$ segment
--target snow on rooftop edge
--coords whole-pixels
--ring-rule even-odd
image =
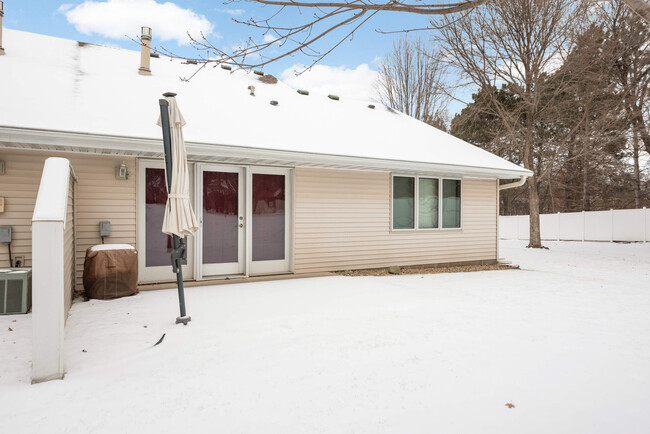
[[[401,113],[390,111],[377,103],[375,109],[368,108],[368,102],[346,99],[343,94],[338,102],[315,92],[305,97],[280,81],[276,84],[264,84],[257,75],[240,71],[231,72],[218,68],[205,68],[189,82],[179,80],[192,74],[198,66],[162,58],[151,58],[152,76],[140,76],[137,72],[139,65],[139,52],[6,29],[4,40],[7,55],[0,57],[0,91],[9,103],[0,105],[0,117],[3,126],[154,139],[160,139],[160,129],[155,125],[159,109],[157,102],[163,92],[174,91],[187,124],[184,130],[185,141],[243,147],[342,156],[417,162],[513,171],[518,178],[525,169]],[[250,96],[249,85],[255,85],[255,96]],[[280,102],[277,106],[270,105],[271,99]]]

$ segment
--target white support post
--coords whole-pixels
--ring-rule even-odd
[[[560,241],[561,237],[560,236],[561,223],[560,225],[561,215],[561,214],[559,211],[557,214],[558,223],[557,224],[558,231],[557,236],[557,241]]]
[[[32,218],[32,383],[64,378],[64,330],[66,314],[65,307],[65,249],[64,238],[71,171],[70,163],[67,159],[50,157],[45,162]]]
[[[583,209],[582,214],[582,242],[585,242],[585,240],[586,234],[585,236],[586,228],[586,221],[585,212]]]
[[[610,242],[613,242],[614,240],[614,210],[612,209],[610,209],[610,213],[611,225],[610,224],[611,231],[611,237]]]
[[[65,312],[64,277],[64,223],[59,221],[35,221],[32,225],[32,239],[33,245],[32,264],[33,268],[32,279],[33,302],[32,311],[32,383],[64,378],[64,361],[63,357]]]
[[[648,239],[648,216],[646,207],[643,207],[643,244],[645,244]]]

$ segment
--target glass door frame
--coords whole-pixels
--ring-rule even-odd
[[[221,168],[225,171],[243,170],[244,196],[244,253],[243,274],[236,275],[243,277],[258,275],[285,274],[294,272],[294,228],[293,224],[294,206],[294,169],[288,168],[265,166],[253,166],[188,162],[190,181],[190,199],[198,220],[202,204],[202,172],[201,168]],[[253,174],[276,174],[285,176],[285,260],[252,262],[252,182]],[[137,200],[136,213],[136,238],[139,255],[138,262],[139,282],[147,283],[175,281],[170,262],[169,266],[146,267],[146,168],[164,169],[164,162],[160,160],[153,160],[138,158],[137,165],[136,196]],[[184,280],[203,280],[225,278],[232,275],[203,276],[202,263],[202,245],[199,241],[202,236],[202,228],[193,236],[187,237],[188,243],[187,264],[182,267]]]
[[[196,178],[195,180],[194,207],[197,218],[199,222],[199,229],[195,235],[195,257],[198,259],[195,261],[194,274],[197,280],[208,278],[212,278],[247,275],[246,253],[247,249],[246,237],[248,225],[246,195],[248,183],[246,166],[226,165],[203,163],[197,163],[195,168]],[[239,224],[243,224],[242,230],[238,230],[238,262],[225,264],[203,264],[203,172],[215,172],[238,173],[239,177],[239,186],[238,184],[239,195],[238,199],[239,217],[245,217],[239,220]]]
[[[169,265],[165,266],[146,267],[146,169],[151,168],[160,169],[164,169],[164,162],[161,160],[147,160],[139,159],[137,173],[137,216],[136,220],[137,244],[137,249],[139,254],[138,263],[138,282],[160,282],[175,281],[176,275],[172,272],[171,259]],[[194,277],[194,260],[195,254],[194,239],[193,235],[186,238],[188,242],[187,255],[187,264],[182,266],[183,276],[183,280],[192,280]],[[194,164],[189,163],[188,166],[190,181],[190,201],[194,202]]]
[[[247,248],[247,268],[248,272],[251,276],[260,275],[285,274],[293,272],[294,257],[293,256],[293,217],[294,211],[293,202],[293,170],[289,168],[285,168],[264,166],[249,166],[246,171],[247,173],[247,192],[246,197],[247,209],[246,221],[250,223],[247,226],[246,244]],[[252,261],[252,227],[253,223],[252,204],[253,174],[264,174],[285,175],[285,244],[284,248],[285,256],[284,260]]]

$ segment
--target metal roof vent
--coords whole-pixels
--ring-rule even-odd
[[[255,96],[255,86],[251,85],[249,85],[247,89],[250,91],[250,96]]]
[[[278,105],[278,101],[274,100],[271,100],[270,103],[271,105],[276,106]]]
[[[232,67],[229,65],[225,64],[221,64],[221,69],[228,70],[228,71],[232,70]]]
[[[263,71],[257,70],[256,69],[253,73],[256,75],[260,76],[264,76],[265,75]]]
[[[302,95],[309,95],[309,91],[307,90],[306,90],[301,89],[297,90],[297,94],[298,93]]]
[[[371,104],[367,106],[369,107],[367,108],[374,109],[375,109],[375,105]]]
[[[339,101],[339,96],[331,94],[327,96],[329,97],[327,98],[337,101]]]

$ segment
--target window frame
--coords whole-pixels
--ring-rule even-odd
[[[390,190],[390,232],[413,232],[420,231],[424,232],[437,231],[461,231],[463,228],[464,192],[464,183],[462,178],[431,175],[420,175],[396,173],[391,173]],[[405,177],[414,179],[414,228],[394,228],[393,220],[394,202],[394,197],[393,193],[395,177]],[[438,227],[434,228],[419,228],[419,178],[430,179],[434,179],[438,180]],[[443,206],[443,180],[455,180],[460,182],[460,226],[451,228],[443,228],[442,220]]]

